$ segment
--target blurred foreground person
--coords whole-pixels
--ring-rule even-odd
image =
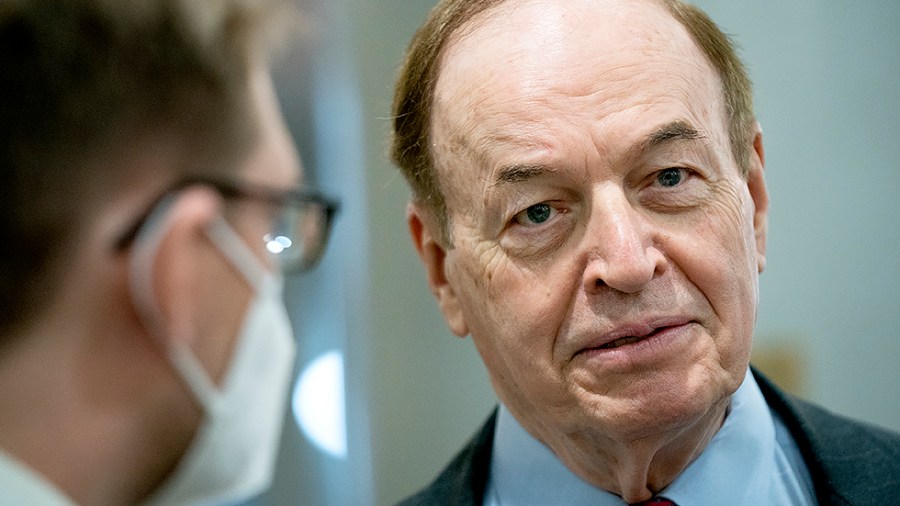
[[[43,505],[201,504],[238,501],[261,492],[270,483],[296,345],[281,297],[283,273],[311,268],[324,246],[335,203],[302,186],[301,165],[276,101],[267,62],[271,36],[282,23],[282,8],[259,1],[171,0],[167,1],[69,0],[54,2],[15,0],[0,3],[0,178],[4,201],[0,215],[0,306],[4,316],[0,325],[0,505]]]

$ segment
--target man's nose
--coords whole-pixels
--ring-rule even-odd
[[[651,227],[646,218],[627,198],[621,188],[608,188],[597,192],[587,228],[586,244],[588,248],[588,255],[584,273],[584,288],[589,294],[607,286],[623,293],[636,293],[646,286],[656,274],[664,271],[667,261],[651,232]]]

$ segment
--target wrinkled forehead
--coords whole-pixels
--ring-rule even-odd
[[[623,97],[650,105],[661,99],[686,102],[709,98],[710,91],[719,103],[719,79],[685,28],[659,3],[653,0],[526,0],[505,2],[478,15],[451,36],[441,56],[435,92],[431,129],[438,166],[445,155],[464,150],[471,156],[484,156],[495,137],[518,136],[526,145],[530,127],[537,121],[546,121],[548,115],[565,115],[584,107],[590,107],[588,113],[598,118],[620,106]],[[696,97],[680,96],[690,89],[697,89]]]

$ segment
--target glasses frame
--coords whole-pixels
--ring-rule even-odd
[[[195,176],[180,179],[171,185],[159,196],[152,201],[148,208],[126,231],[116,242],[115,248],[120,251],[127,249],[133,242],[155,208],[168,196],[193,186],[204,186],[212,188],[225,200],[241,199],[253,200],[281,207],[292,205],[299,208],[312,204],[320,206],[324,211],[323,235],[318,249],[312,257],[292,268],[284,269],[289,272],[304,272],[316,265],[326,247],[335,216],[340,211],[340,202],[336,199],[328,196],[318,190],[302,185],[286,189],[277,189],[252,183],[240,182],[223,178]]]

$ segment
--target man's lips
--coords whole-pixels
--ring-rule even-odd
[[[669,329],[682,326],[691,322],[691,318],[683,317],[668,317],[651,319],[641,322],[635,322],[623,324],[593,340],[579,351],[606,350],[613,349],[639,342],[664,332]]]
[[[631,336],[623,338],[618,339],[609,343],[602,345],[596,349],[610,349],[615,348],[629,344],[637,342],[647,337],[654,335],[656,333],[655,331],[645,336]]]

